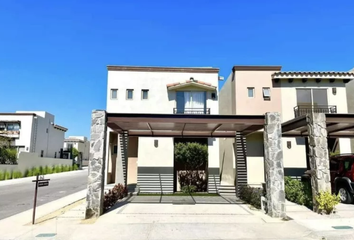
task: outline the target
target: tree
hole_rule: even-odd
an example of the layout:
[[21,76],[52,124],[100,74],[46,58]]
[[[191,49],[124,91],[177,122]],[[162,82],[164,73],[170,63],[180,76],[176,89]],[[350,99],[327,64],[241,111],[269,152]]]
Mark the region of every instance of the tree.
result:
[[73,146],[72,151],[72,159],[77,159],[75,158],[79,156],[79,151],[75,148]]
[[184,170],[178,172],[179,182],[181,186],[183,191],[192,192],[196,191],[200,192],[202,191],[206,191],[207,187],[207,181],[205,177],[205,173],[203,170],[202,173],[197,170],[201,167],[207,162],[208,156],[208,149],[207,145],[205,145],[198,143],[193,143],[175,143],[175,161],[179,163],[184,166]]
[[0,164],[17,164],[17,153],[16,149],[10,147],[10,139],[6,137],[2,136],[0,136]]

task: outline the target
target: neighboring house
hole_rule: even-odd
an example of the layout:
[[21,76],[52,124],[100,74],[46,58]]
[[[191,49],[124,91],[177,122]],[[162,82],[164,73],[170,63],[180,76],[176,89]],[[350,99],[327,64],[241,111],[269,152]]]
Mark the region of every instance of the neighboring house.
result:
[[[151,67],[108,66],[107,109],[107,113],[172,114],[219,114],[218,93],[219,69],[213,68],[187,68]],[[124,136],[119,137],[117,133],[108,128],[107,137],[107,145],[106,184],[121,182],[116,173],[120,161],[128,163],[127,176],[123,176],[128,184],[137,184],[141,192],[171,192],[177,189],[176,172],[174,161],[174,143],[182,141],[201,141],[208,145],[208,165],[209,171],[219,175],[219,140],[215,138],[193,139],[182,139],[170,137],[129,137],[129,144]],[[212,189],[216,186],[209,186],[208,190]]]
[[[354,78],[354,74],[346,72],[282,72],[280,66],[234,66],[230,75],[219,93],[219,114],[256,115],[263,114],[267,112],[279,112],[284,122],[313,111],[325,113],[348,113],[345,84]],[[220,139],[221,184],[240,184],[259,185],[265,181],[264,170],[264,157],[263,131],[244,137],[238,136],[234,139]],[[285,175],[300,177],[308,167],[307,150],[307,138],[282,137]],[[328,144],[331,152],[337,149],[342,153],[350,152],[350,139],[345,138],[341,139],[329,139]]]
[[60,158],[60,152],[63,146],[65,131],[66,133],[67,129],[54,123],[54,115],[44,111],[17,111],[14,113],[0,113],[0,135],[8,137],[11,139],[11,145],[16,148],[17,148],[18,152],[27,152],[38,153],[40,157]]
[[[350,82],[346,84],[347,99],[348,105],[348,113],[350,113],[354,114],[354,81],[350,81]],[[351,152],[354,153],[354,139],[351,139]],[[354,72],[354,68],[351,70],[349,71]]]
[[79,159],[77,160],[87,160],[89,159],[90,143],[85,136],[70,136],[64,140],[64,150],[68,149],[75,148],[78,150],[79,154]]

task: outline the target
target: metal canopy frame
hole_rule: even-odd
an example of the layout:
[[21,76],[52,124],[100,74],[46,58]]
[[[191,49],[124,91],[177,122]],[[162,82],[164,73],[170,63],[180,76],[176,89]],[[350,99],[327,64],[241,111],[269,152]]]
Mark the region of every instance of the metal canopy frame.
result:
[[265,115],[208,115],[186,114],[148,114],[126,113],[107,113],[107,126],[119,133],[127,132],[129,136],[150,137],[168,137],[191,138],[235,138],[237,131],[243,135],[248,135],[264,128],[265,120]]
[[[328,137],[335,138],[354,138],[354,114],[325,114],[326,118],[326,122],[327,130]],[[304,115],[293,119],[283,123],[282,128],[283,137],[308,137],[307,120],[306,115]]]

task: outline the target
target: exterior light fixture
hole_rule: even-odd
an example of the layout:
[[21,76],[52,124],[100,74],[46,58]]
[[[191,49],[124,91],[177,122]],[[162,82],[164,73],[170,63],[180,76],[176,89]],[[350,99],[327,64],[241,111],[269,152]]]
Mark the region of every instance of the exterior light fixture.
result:
[[333,95],[336,95],[337,91],[336,92],[336,88],[332,88],[332,91]]
[[154,143],[155,148],[159,147],[158,146],[158,140],[156,139],[155,138]]
[[287,141],[287,148],[290,149],[291,149],[291,141]]

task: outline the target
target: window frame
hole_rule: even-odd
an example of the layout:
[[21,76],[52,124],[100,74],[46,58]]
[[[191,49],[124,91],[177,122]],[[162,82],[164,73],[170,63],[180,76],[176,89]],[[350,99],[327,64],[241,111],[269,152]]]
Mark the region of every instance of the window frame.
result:
[[[255,88],[253,87],[247,87],[247,94],[248,98],[255,98]],[[250,90],[252,90],[252,96],[250,96],[249,92],[250,94]]]
[[[271,98],[271,91],[270,87],[263,87],[262,90],[262,95],[264,100],[270,100]],[[265,95],[265,90],[266,90],[270,91],[268,92],[268,96]]]
[[[126,89],[126,100],[133,100],[134,98],[134,89]],[[132,98],[129,98],[129,91],[133,92],[132,93]]]
[[[142,89],[141,92],[141,99],[144,100],[148,100],[149,98],[149,89]],[[146,94],[147,98],[144,98],[144,92],[146,92],[147,96]]]
[[[118,98],[118,89],[116,88],[111,88],[110,91],[110,99],[115,100],[119,99]],[[116,96],[114,99],[113,96],[113,91],[116,91]]]

